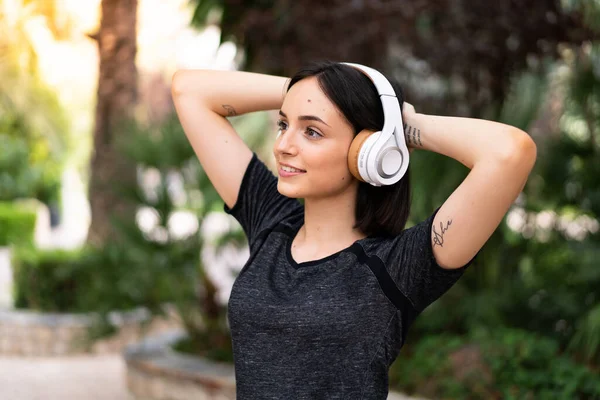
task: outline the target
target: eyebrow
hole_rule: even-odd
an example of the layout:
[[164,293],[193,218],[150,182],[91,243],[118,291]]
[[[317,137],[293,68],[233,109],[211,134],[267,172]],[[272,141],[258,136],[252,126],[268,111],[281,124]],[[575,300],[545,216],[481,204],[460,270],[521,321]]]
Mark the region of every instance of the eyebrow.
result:
[[[303,115],[298,117],[299,121],[300,120],[317,121],[322,123],[326,125],[326,126],[330,126],[328,124],[318,117],[317,116],[309,115]],[[282,117],[288,118],[286,114],[281,110],[279,110],[279,115],[284,116]]]

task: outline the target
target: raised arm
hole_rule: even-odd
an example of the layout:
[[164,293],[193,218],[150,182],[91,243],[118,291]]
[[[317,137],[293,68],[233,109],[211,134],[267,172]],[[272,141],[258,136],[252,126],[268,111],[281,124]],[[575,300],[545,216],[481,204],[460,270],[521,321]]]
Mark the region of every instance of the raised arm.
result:
[[444,203],[436,215],[432,227],[431,237],[434,255],[439,265],[449,269],[461,267],[473,258],[497,228],[509,208],[523,188],[536,160],[536,146],[528,134],[514,127],[495,122],[476,119],[418,114],[410,104],[406,103],[404,108],[405,134],[408,146],[433,151],[455,159],[471,169],[467,177]]
[[179,70],[174,74],[172,82],[172,93],[176,110],[187,137],[206,173],[224,202],[231,208],[235,204],[244,173],[252,156],[252,152],[235,131],[226,117],[240,115],[249,112],[281,108],[287,83],[287,78],[237,71],[193,70]]

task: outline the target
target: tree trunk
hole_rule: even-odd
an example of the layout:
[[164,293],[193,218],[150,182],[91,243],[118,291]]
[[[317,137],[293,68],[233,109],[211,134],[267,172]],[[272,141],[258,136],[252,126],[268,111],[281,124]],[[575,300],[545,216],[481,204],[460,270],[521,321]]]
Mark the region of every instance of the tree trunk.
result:
[[101,0],[102,17],[99,32],[90,36],[97,40],[99,49],[99,76],[94,137],[94,147],[91,165],[90,196],[92,220],[88,237],[88,241],[94,244],[102,244],[114,234],[112,219],[133,218],[135,214],[132,204],[117,193],[121,187],[130,187],[136,184],[136,174],[135,165],[120,154],[117,148],[117,143],[120,136],[126,134],[124,127],[133,115],[133,111],[137,98],[137,72],[135,62],[137,48],[136,33],[137,9],[137,0]]

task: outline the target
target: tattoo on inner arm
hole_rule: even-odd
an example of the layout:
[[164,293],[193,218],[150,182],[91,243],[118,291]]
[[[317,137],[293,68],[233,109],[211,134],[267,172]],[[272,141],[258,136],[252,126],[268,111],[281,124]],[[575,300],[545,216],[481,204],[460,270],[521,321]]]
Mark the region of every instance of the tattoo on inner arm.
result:
[[444,222],[440,222],[440,234],[436,229],[436,225],[432,226],[433,236],[433,246],[434,248],[437,244],[438,245],[443,248],[444,239],[444,235],[448,230],[451,224],[452,224],[452,220],[448,220],[445,229],[443,223]]
[[227,116],[236,116],[237,114],[237,113],[233,106],[226,104],[222,105],[222,106],[227,112]]
[[404,130],[405,138],[407,145],[414,147],[421,147],[423,146],[421,140],[421,133],[420,129],[417,128],[404,123]]

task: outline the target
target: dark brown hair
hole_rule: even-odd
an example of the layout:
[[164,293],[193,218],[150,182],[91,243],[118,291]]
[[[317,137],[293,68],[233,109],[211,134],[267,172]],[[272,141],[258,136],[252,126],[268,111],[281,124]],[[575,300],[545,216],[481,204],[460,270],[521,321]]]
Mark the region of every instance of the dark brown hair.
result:
[[[352,127],[356,136],[363,128],[378,131],[383,128],[384,121],[383,110],[378,92],[370,79],[363,73],[349,66],[339,63],[328,61],[319,61],[310,64],[300,69],[291,79],[288,90],[296,83],[303,79],[315,76],[322,91],[337,107]],[[410,208],[410,188],[409,169],[402,179],[394,185],[376,187],[364,182],[359,183],[356,205],[356,223],[354,227],[359,229],[368,236],[387,236],[399,234],[404,228],[408,219]],[[401,109],[404,102],[402,89],[398,83],[388,78],[397,96]]]

